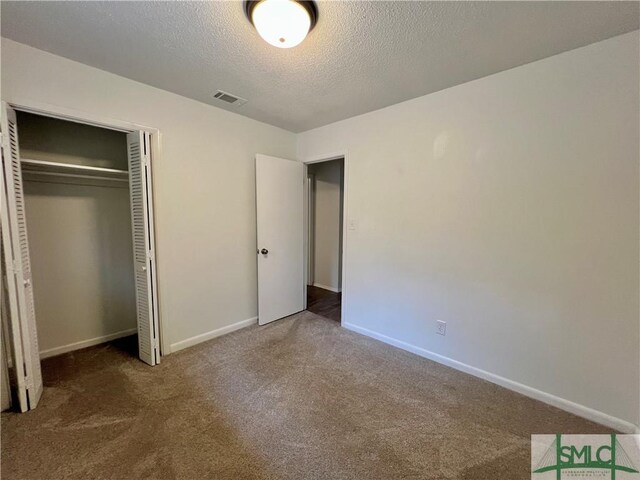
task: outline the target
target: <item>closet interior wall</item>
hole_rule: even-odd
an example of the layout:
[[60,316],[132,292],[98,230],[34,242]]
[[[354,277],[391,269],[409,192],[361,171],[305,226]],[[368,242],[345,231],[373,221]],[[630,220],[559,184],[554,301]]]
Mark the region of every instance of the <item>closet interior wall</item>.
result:
[[22,112],[18,112],[19,139],[23,169],[26,217],[32,268],[37,328],[41,359],[134,333],[136,329],[136,305],[133,262],[130,202],[127,175],[111,175],[111,179],[91,173],[87,175],[65,174],[65,168],[36,173],[33,166],[48,162],[124,171],[128,170],[126,133]]

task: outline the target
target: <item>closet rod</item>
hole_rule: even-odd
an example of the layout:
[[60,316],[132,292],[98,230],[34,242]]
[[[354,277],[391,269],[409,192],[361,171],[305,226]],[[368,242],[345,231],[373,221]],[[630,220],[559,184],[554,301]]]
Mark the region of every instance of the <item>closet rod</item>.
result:
[[115,169],[102,167],[96,167],[64,163],[47,161],[28,159],[21,159],[21,163],[33,167],[51,167],[88,172],[97,172],[117,174],[128,175],[130,173],[126,170]]
[[92,175],[86,175],[71,173],[50,172],[30,170],[28,170],[24,173],[34,175],[42,175],[60,177],[79,178],[97,180],[103,180],[115,182],[119,182],[128,183],[128,178],[123,178],[107,177]]

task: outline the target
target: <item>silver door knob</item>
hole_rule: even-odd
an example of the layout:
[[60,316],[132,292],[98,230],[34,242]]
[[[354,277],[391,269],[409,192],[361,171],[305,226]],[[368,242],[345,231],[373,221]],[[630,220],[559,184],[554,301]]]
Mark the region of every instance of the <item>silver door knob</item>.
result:
[[264,255],[267,255],[268,254],[268,250],[264,248],[262,248],[260,253]]

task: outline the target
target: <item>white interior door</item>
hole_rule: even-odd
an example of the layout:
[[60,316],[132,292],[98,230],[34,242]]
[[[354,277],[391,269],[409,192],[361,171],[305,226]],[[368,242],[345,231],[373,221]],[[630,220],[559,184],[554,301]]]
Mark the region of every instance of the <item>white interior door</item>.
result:
[[[9,320],[7,303],[8,299],[5,286],[6,282],[5,274],[6,270],[4,263],[4,254],[0,252],[0,278],[2,278],[2,283],[0,286],[0,320],[2,323],[0,330],[0,403],[2,411],[9,409],[12,405],[10,384],[10,379],[8,367],[8,359],[11,352],[11,347],[8,343],[10,338],[8,324]],[[0,204],[4,205],[4,200],[0,200]],[[6,197],[2,196],[0,198],[4,199]]]
[[3,102],[1,127],[2,135],[2,176],[0,202],[3,257],[6,271],[3,279],[6,283],[9,307],[8,312],[13,371],[16,385],[19,408],[23,412],[36,407],[43,390],[37,335],[26,222],[18,137],[18,129],[15,111]]
[[137,312],[137,322],[139,353],[140,359],[151,366],[160,363],[159,332],[155,259],[151,165],[150,134],[146,132],[136,131],[127,135],[129,167],[135,277]]
[[303,164],[299,162],[263,155],[256,155],[257,238],[258,256],[258,323],[262,325],[298,312],[304,310],[304,218],[303,211],[305,178]]

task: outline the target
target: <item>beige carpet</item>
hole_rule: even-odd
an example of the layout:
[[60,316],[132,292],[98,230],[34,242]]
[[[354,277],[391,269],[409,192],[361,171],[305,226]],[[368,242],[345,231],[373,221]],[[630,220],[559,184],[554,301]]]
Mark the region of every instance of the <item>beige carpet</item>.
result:
[[27,479],[345,479],[444,479],[503,480],[530,479],[530,433],[597,433],[607,429],[483,381],[346,330],[333,321],[305,312],[264,327],[251,327],[166,357],[159,367],[148,367],[127,353],[127,342],[116,342],[43,361],[46,386],[40,406],[27,414],[2,414],[2,478],[18,480]]

